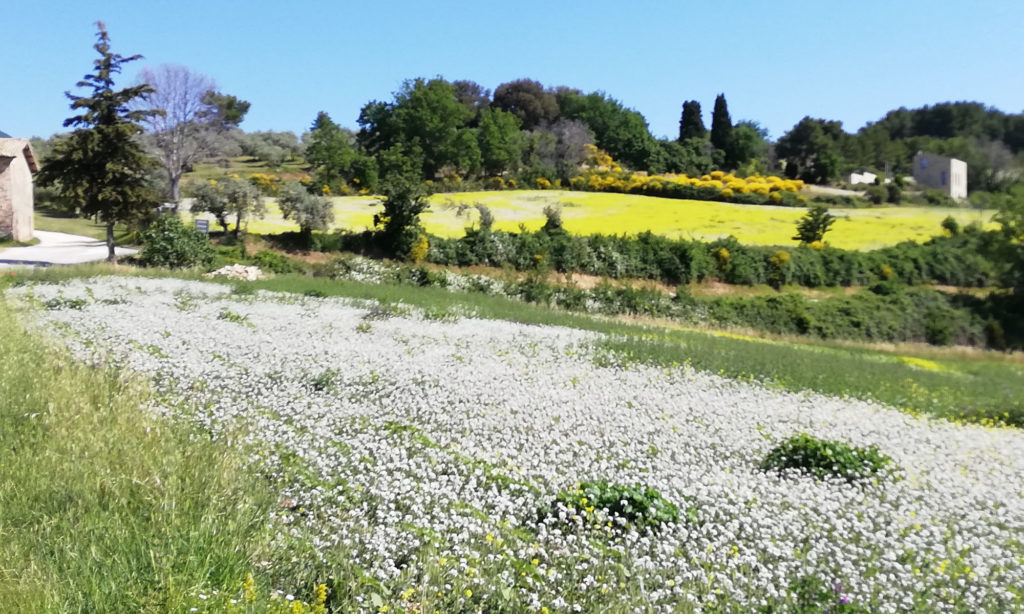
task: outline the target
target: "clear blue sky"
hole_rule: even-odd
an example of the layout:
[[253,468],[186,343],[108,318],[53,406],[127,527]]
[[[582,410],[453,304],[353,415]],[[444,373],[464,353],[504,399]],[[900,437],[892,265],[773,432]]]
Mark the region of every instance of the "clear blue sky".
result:
[[370,99],[388,100],[404,79],[421,76],[473,80],[490,89],[521,76],[589,91],[601,90],[644,114],[654,135],[675,137],[683,100],[700,101],[708,124],[715,95],[725,92],[733,120],[756,119],[777,139],[805,115],[840,120],[850,132],[900,106],[913,107],[951,100],[974,100],[1014,113],[1024,112],[1024,0],[746,1],[568,1],[468,2],[408,0],[344,1],[105,0],[18,1],[5,6],[0,27],[5,56],[0,66],[0,129],[15,136],[46,136],[62,131],[62,121],[70,114],[64,94],[93,66],[96,19],[106,21],[115,53],[145,55],[145,59],[128,67],[119,84],[128,85],[144,65],[183,64],[216,80],[221,90],[253,103],[243,129],[306,131],[321,109],[342,125],[355,128],[359,110]]

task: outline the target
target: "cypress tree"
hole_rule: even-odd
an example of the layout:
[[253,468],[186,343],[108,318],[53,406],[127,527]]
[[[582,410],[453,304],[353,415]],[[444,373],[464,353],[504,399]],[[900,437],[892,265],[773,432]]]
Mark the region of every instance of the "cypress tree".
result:
[[716,98],[712,118],[710,140],[715,149],[724,152],[730,151],[732,138],[732,125],[727,106],[726,100],[724,94],[719,94]]
[[700,103],[694,100],[683,102],[682,114],[680,122],[679,141],[681,142],[691,138],[698,138],[702,139],[706,137],[707,132],[702,119]]

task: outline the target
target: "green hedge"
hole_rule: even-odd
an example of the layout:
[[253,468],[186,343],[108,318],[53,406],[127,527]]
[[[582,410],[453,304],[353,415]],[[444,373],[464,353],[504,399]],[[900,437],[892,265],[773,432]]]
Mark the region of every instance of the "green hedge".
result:
[[[939,284],[961,287],[985,287],[997,285],[1007,271],[1000,258],[1001,240],[997,233],[970,228],[955,237],[936,237],[923,244],[908,242],[869,252],[850,251],[831,248],[746,246],[731,237],[709,243],[665,238],[648,232],[634,237],[601,235],[575,236],[560,232],[508,232],[470,230],[459,239],[431,238],[429,260],[439,265],[509,267],[519,270],[535,270],[539,264],[560,272],[572,272],[612,278],[637,278],[657,280],[672,285],[716,278],[731,284],[793,284],[808,287],[866,285],[887,281],[898,281],[908,285]],[[349,240],[340,243],[363,253],[367,252],[364,237],[362,242]],[[780,251],[789,254],[782,264],[776,256]]]

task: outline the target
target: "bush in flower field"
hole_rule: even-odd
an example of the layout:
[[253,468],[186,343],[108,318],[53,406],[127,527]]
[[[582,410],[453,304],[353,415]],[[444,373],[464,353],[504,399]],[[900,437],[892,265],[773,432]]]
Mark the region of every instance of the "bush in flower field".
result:
[[204,234],[183,224],[179,217],[171,215],[161,216],[141,234],[142,248],[139,257],[139,262],[146,266],[174,268],[207,267],[214,259],[214,250]]
[[765,458],[761,464],[762,469],[773,470],[795,469],[821,479],[834,476],[851,481],[870,477],[893,470],[891,458],[880,452],[876,446],[862,447],[854,447],[842,442],[818,439],[804,432],[790,438],[775,447]]
[[300,272],[302,269],[295,261],[282,254],[273,251],[265,250],[255,254],[249,259],[252,264],[259,267],[261,270],[281,274]]
[[580,483],[573,489],[559,493],[556,498],[557,502],[582,512],[592,512],[596,509],[601,509],[634,525],[655,528],[665,522],[677,522],[679,518],[679,510],[676,505],[668,501],[654,488],[637,484],[631,486],[600,481]]

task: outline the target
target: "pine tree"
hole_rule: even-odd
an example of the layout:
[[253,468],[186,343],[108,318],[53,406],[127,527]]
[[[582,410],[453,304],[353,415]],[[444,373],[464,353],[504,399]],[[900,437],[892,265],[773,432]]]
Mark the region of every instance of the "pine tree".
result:
[[732,139],[732,124],[724,94],[719,94],[716,98],[712,118],[710,140],[715,149],[724,152],[730,151]]
[[810,208],[804,217],[799,220],[797,227],[797,233],[792,239],[808,245],[814,243],[823,241],[823,237],[835,221],[835,217],[828,213],[828,209],[822,205],[817,205]]
[[707,131],[703,123],[700,103],[697,101],[687,101],[683,103],[682,114],[680,122],[679,141],[681,142],[691,138],[697,138],[702,139],[706,137]]
[[58,198],[87,216],[97,215],[106,225],[106,239],[109,261],[115,261],[114,227],[116,223],[138,220],[152,210],[158,200],[147,173],[157,163],[146,154],[136,137],[143,129],[139,122],[159,112],[131,109],[130,102],[154,90],[149,84],[142,84],[120,90],[114,90],[113,76],[120,73],[123,64],[140,59],[139,55],[124,57],[110,51],[109,37],[102,22],[97,22],[98,40],[94,47],[101,57],[94,61],[95,72],[84,77],[75,87],[92,88],[92,96],[76,96],[66,92],[72,110],[81,110],[81,114],[68,118],[63,125],[77,128],[66,138],[58,142],[39,176],[40,185],[55,186]]

